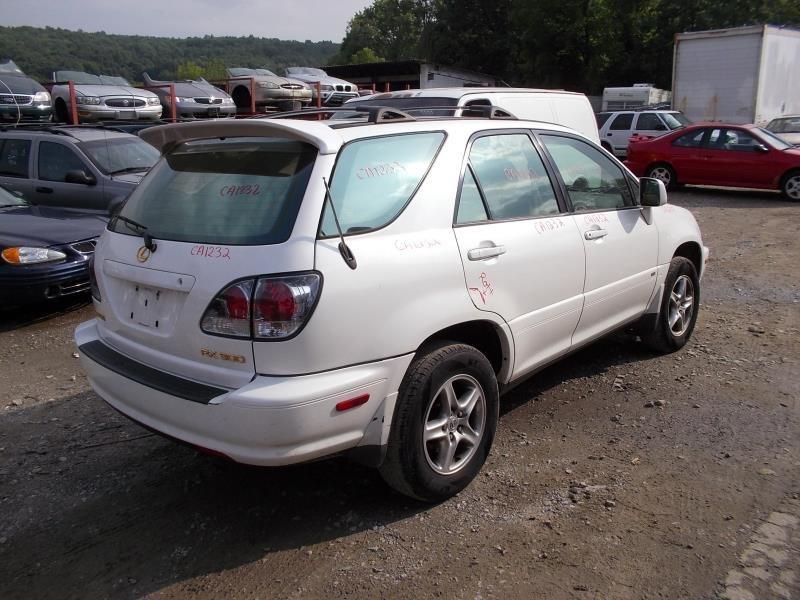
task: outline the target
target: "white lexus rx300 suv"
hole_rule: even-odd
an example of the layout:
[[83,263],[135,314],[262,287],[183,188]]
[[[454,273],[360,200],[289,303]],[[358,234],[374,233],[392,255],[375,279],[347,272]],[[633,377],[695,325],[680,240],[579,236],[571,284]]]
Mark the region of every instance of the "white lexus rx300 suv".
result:
[[166,125],[143,131],[141,136],[164,153],[102,235],[95,251],[93,292],[97,318],[78,326],[75,336],[82,362],[95,391],[121,413],[163,434],[242,463],[280,466],[345,453],[378,467],[389,484],[409,496],[433,502],[459,492],[476,476],[488,455],[497,425],[500,392],[513,382],[613,330],[634,325],[650,346],[664,353],[682,348],[692,333],[699,307],[700,280],[707,252],[691,213],[667,203],[662,183],[637,178],[608,153],[574,131],[553,124],[492,118],[385,119],[381,110],[375,109],[364,123],[267,119]]

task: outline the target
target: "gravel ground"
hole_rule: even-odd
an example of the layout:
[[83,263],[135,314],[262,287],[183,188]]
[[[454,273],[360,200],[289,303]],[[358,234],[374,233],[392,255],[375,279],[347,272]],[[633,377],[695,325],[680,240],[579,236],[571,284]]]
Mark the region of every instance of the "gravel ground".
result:
[[75,325],[93,314],[87,305],[0,315],[0,598],[221,598],[599,598],[722,598],[748,600],[800,598],[800,305],[800,248],[796,235],[799,207],[766,193],[689,189],[671,195],[671,202],[693,209],[713,254],[702,287],[702,308],[693,340],[678,354],[655,357],[623,334],[610,337],[550,367],[504,397],[497,440],[482,474],[464,493],[435,507],[417,504],[390,491],[373,471],[340,459],[281,469],[249,468],[208,457],[149,433],[114,412],[91,392],[75,358],[71,335]]

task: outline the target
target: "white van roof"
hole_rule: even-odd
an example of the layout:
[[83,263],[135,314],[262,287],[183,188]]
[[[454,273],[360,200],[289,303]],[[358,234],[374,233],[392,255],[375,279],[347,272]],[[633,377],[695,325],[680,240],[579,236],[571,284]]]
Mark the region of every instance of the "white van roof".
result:
[[387,98],[435,97],[442,98],[453,98],[457,99],[467,95],[490,94],[500,93],[507,94],[526,93],[556,94],[583,95],[579,93],[558,89],[519,88],[503,87],[469,87],[455,88],[447,87],[445,88],[437,88],[415,89],[378,93],[353,99],[349,101],[356,103],[360,100],[369,100]]

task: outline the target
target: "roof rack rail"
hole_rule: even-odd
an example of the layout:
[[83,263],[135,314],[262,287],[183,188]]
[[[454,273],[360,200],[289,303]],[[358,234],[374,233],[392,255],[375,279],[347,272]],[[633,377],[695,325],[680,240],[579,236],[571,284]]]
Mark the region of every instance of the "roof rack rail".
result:
[[345,105],[337,107],[306,109],[278,113],[270,115],[259,115],[247,118],[267,118],[272,119],[295,118],[302,118],[327,115],[326,119],[332,118],[336,113],[366,113],[366,122],[371,123],[407,121],[419,120],[414,115],[419,112],[418,117],[484,118],[493,119],[506,119],[517,120],[517,117],[505,109],[492,105],[481,105],[455,106],[451,105],[408,107],[399,108],[377,104],[373,105],[355,105],[349,106]]

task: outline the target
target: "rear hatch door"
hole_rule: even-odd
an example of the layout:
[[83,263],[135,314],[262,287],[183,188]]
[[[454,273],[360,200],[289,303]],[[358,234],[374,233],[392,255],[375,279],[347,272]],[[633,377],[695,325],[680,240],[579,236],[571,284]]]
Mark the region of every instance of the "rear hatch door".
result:
[[[319,150],[307,141],[267,135],[263,137],[215,137],[177,143],[153,169],[127,201],[118,218],[112,219],[97,249],[95,268],[102,297],[100,334],[108,344],[132,358],[163,371],[210,384],[234,388],[251,380],[255,372],[247,302],[248,281],[260,275],[313,269],[314,249],[313,236],[291,236]],[[232,284],[240,288],[224,304],[232,325],[221,324],[213,334],[200,329],[205,311],[220,293]]]

